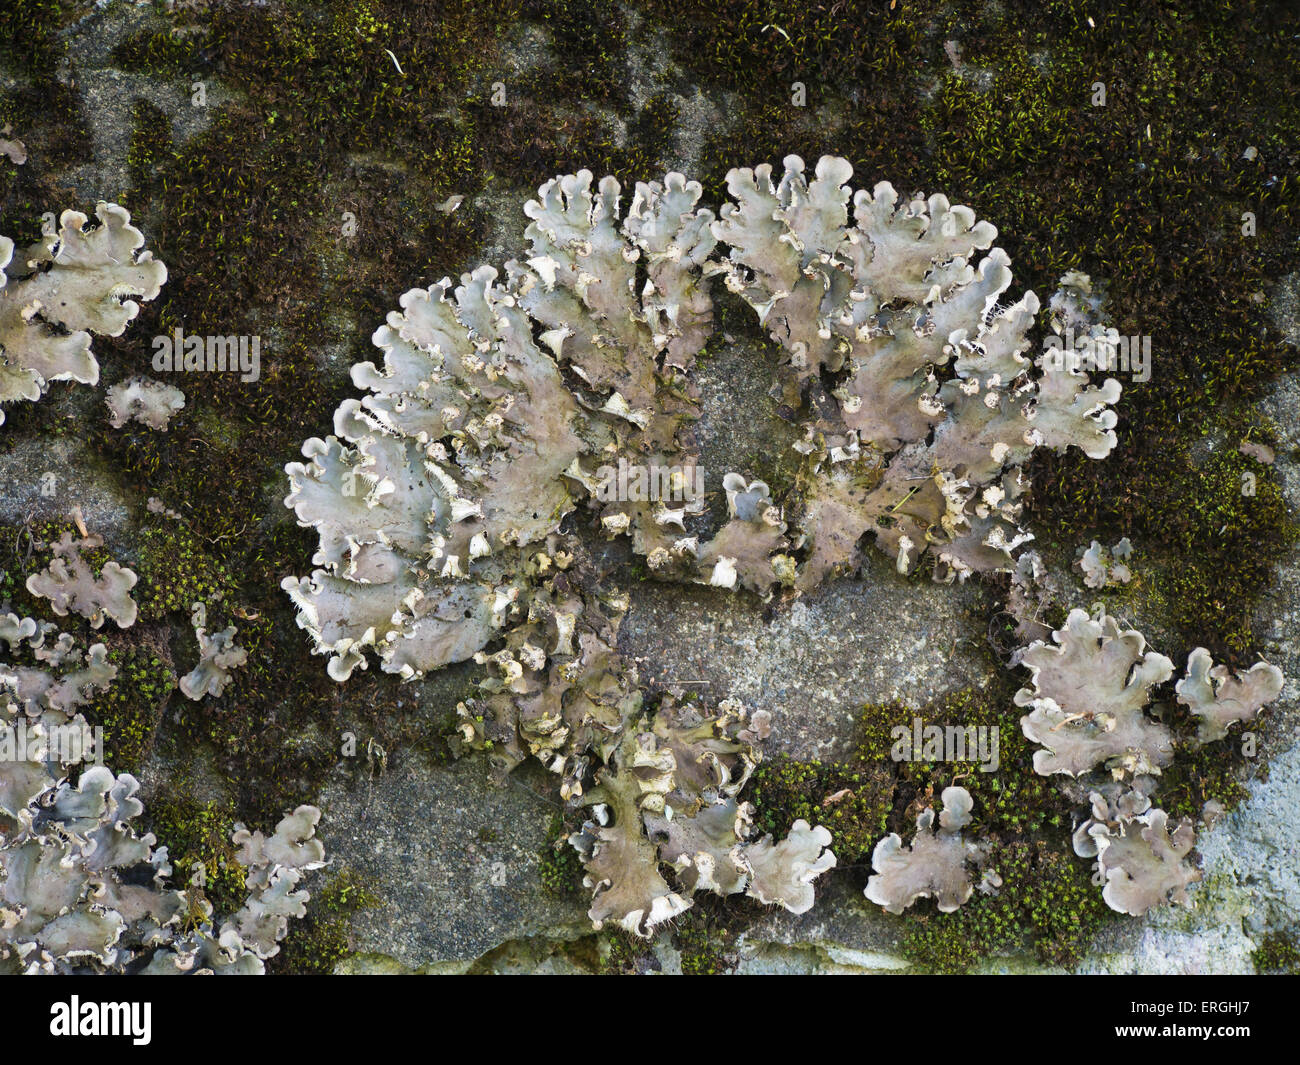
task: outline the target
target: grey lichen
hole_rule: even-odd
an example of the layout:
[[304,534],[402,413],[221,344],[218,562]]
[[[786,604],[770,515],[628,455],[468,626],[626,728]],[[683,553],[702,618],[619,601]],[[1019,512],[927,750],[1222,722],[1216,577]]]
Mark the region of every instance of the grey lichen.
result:
[[114,428],[123,428],[128,421],[133,420],[156,430],[165,431],[171,419],[185,404],[185,396],[182,390],[170,385],[138,376],[112,386],[107,390],[106,401],[110,414],[110,425]]
[[1132,543],[1125,537],[1108,549],[1095,539],[1086,549],[1080,549],[1076,566],[1083,573],[1085,586],[1094,589],[1099,589],[1112,585],[1128,583],[1133,577],[1128,562],[1132,555]]
[[3,404],[38,400],[53,382],[70,380],[85,384],[97,384],[100,369],[91,348],[92,334],[120,336],[140,309],[135,299],[154,300],[167,277],[166,267],[142,249],[145,237],[131,225],[129,212],[115,204],[100,202],[95,211],[101,225],[88,230],[86,215],[70,210],[63,213],[57,233],[48,233],[36,244],[16,252],[12,239],[0,235],[0,423],[4,418]]
[[1166,726],[1145,714],[1152,688],[1172,677],[1173,663],[1162,654],[1147,651],[1144,637],[1135,630],[1124,630],[1101,608],[1093,617],[1080,608],[1071,611],[1063,628],[1053,633],[1054,646],[1040,641],[1027,648],[1018,658],[1031,672],[1031,686],[1016,692],[1015,705],[1033,708],[1020,720],[1024,736],[1041,747],[1033,757],[1035,771],[1044,775],[1062,773],[1077,776],[1103,765],[1118,776],[1157,773],[1173,758],[1172,736]]
[[69,766],[94,749],[94,738],[89,725],[79,711],[112,685],[118,671],[107,659],[107,648],[99,643],[87,649],[70,634],[59,632],[56,626],[12,614],[0,614],[0,640],[7,654],[0,662],[0,819],[20,819],[49,783],[50,771]]
[[1110,907],[1119,912],[1139,916],[1153,907],[1171,903],[1191,907],[1186,888],[1202,879],[1202,872],[1186,860],[1193,846],[1195,835],[1191,820],[1185,817],[1170,831],[1168,815],[1161,809],[1152,809],[1133,818],[1120,818],[1117,830],[1104,823],[1094,824],[1089,832],[1098,854],[1098,867],[1104,880],[1103,897]]
[[773,844],[771,835],[745,848],[744,857],[751,874],[751,882],[746,892],[764,904],[781,905],[794,914],[804,913],[813,907],[814,900],[813,880],[836,865],[835,855],[828,849],[832,840],[831,833],[822,826],[811,827],[807,821],[801,819],[794,821],[788,838]]
[[[626,597],[598,593],[585,560],[539,554],[534,566],[551,576],[532,596],[528,622],[511,630],[501,651],[477,656],[490,669],[478,695],[459,706],[462,740],[470,747],[489,751],[499,769],[507,772],[531,755],[561,777],[561,797],[588,812],[587,820],[569,841],[582,857],[593,899],[589,914],[596,928],[610,921],[636,935],[650,936],[656,927],[690,907],[700,890],[724,896],[742,893],[800,913],[812,905],[812,880],[835,864],[827,831],[798,824],[787,841],[751,840],[752,809],[740,796],[759,757],[758,744],[771,726],[768,715],[749,716],[738,702],[725,700],[712,710],[664,694],[650,710],[635,669],[616,650],[617,629],[627,605]],[[671,870],[676,887],[660,872],[660,864]]]
[[[768,165],[727,175],[732,201],[716,215],[699,205],[701,187],[678,174],[637,186],[624,212],[618,182],[583,171],[549,180],[526,205],[528,254],[499,273],[489,266],[408,294],[372,337],[384,360],[353,367],[353,382],[368,394],[339,405],[330,437],[305,442],[302,461],[289,464],[287,506],[319,537],[312,575],[282,583],[333,678],[344,681],[374,653],[385,671],[410,679],[472,656],[489,674],[460,709],[464,743],[489,750],[503,771],[532,756],[561,776],[561,797],[592,812],[572,841],[586,863],[595,924],[611,920],[640,935],[683,910],[697,890],[749,894],[799,911],[811,904],[811,881],[833,864],[825,830],[803,824],[785,841],[749,840],[749,810],[739,795],[771,720],[748,722],[737,704],[686,708],[667,696],[649,709],[633,668],[614,650],[626,600],[586,572],[579,539],[560,534],[565,517],[584,505],[605,536],[626,536],[655,576],[752,591],[763,597],[804,591],[860,563],[859,543],[870,533],[906,574],[930,551],[940,581],[1014,567],[1014,549],[1033,538],[1020,527],[1025,463],[1037,447],[1078,448],[1098,459],[1114,448],[1116,381],[1095,388],[1079,368],[1026,357],[1039,300],[1031,293],[1004,304],[1012,273],[992,226],[941,196],[902,202],[887,182],[854,194],[848,162],[825,156],[810,181],[793,155],[776,177]],[[694,360],[712,333],[712,276],[743,297],[778,344],[777,389],[803,425],[796,490],[778,501],[767,483],[731,470],[722,479],[727,516],[710,534],[704,526]]]
[[967,789],[952,785],[942,791],[938,830],[934,827],[935,813],[933,807],[922,810],[916,821],[916,834],[907,848],[898,833],[891,833],[876,844],[872,857],[873,875],[869,878],[864,895],[893,914],[901,913],[921,898],[934,898],[939,910],[946,913],[956,911],[970,898],[974,890],[970,867],[983,864],[985,852],[981,845],[963,838],[961,831],[971,823],[973,801]]
[[0,973],[263,971],[263,961],[277,952],[289,918],[302,915],[307,893],[294,891],[304,872],[323,865],[323,852],[312,836],[320,812],[303,806],[283,821],[270,841],[237,825],[234,841],[250,892],[246,903],[218,927],[205,898],[167,886],[172,867],[152,834],[139,834],[134,823],[144,814],[135,777],[115,774],[102,764],[83,767],[74,785],[73,770],[96,749],[90,729],[76,709],[111,684],[116,670],[104,661],[100,644],[84,657],[65,633],[47,645],[52,629],[9,614],[0,619],[0,635],[12,653],[21,648],[63,675],[36,668],[0,665],[0,923]]
[[[1073,779],[1062,791],[1077,801],[1086,793],[1091,813],[1075,825],[1072,842],[1076,854],[1094,859],[1105,902],[1113,909],[1137,916],[1163,903],[1192,904],[1187,889],[1202,877],[1191,855],[1196,833],[1189,817],[1171,826],[1166,812],[1152,805],[1161,770],[1175,758],[1174,736],[1170,726],[1146,714],[1154,688],[1173,677],[1173,663],[1155,651],[1146,651],[1145,639],[1136,630],[1122,630],[1101,606],[1093,616],[1082,610],[1071,611],[1064,628],[1052,634],[1056,647],[1039,640],[1020,652],[1015,661],[1030,668],[1032,684],[1017,693],[1016,704],[1034,708],[1020,720],[1025,736],[1043,747],[1034,754],[1034,769],[1043,775],[1064,774]],[[1189,657],[1186,675],[1174,685],[1179,699],[1199,721],[1195,746],[1224,738],[1230,723],[1249,720],[1280,694],[1284,680],[1280,669],[1262,662],[1235,676],[1224,666],[1214,667],[1208,651],[1197,647]],[[1206,803],[1207,823],[1215,811]]]
[[[238,854],[250,891],[246,904],[218,926],[205,899],[168,886],[171,871],[166,848],[156,848],[153,834],[140,835],[133,824],[144,812],[135,778],[98,765],[85,769],[75,785],[50,775],[39,793],[12,819],[0,815],[0,973],[142,972],[156,974],[191,972],[262,973],[264,960],[277,953],[290,917],[302,917],[308,894],[292,891],[305,871],[324,864],[319,842],[310,839],[319,811],[303,806],[282,822],[276,838],[285,837],[283,846],[250,851],[246,841]],[[236,831],[235,843],[242,843],[247,832]]]
[[1203,744],[1226,738],[1230,724],[1252,720],[1265,705],[1277,699],[1281,693],[1284,681],[1283,673],[1275,666],[1262,662],[1256,663],[1244,673],[1233,674],[1225,665],[1214,666],[1209,651],[1198,646],[1189,655],[1185,677],[1176,684],[1178,699],[1198,720],[1197,740]]
[[27,150],[25,145],[21,140],[14,136],[11,126],[7,124],[0,130],[0,155],[5,157],[16,166],[21,166],[27,162]]
[[247,652],[233,641],[238,629],[232,625],[221,631],[209,635],[203,627],[195,625],[195,632],[200,654],[199,661],[191,671],[180,678],[178,686],[183,694],[191,700],[198,701],[207,696],[220,697],[232,679],[231,671],[247,663]]
[[[769,166],[729,173],[728,188],[737,203],[724,205],[714,233],[730,253],[720,266],[729,287],[743,296],[784,351],[778,386],[792,408],[815,396],[816,416],[804,422],[805,488],[793,519],[793,547],[804,556],[795,584],[806,589],[854,564],[859,540],[869,533],[908,573],[928,550],[935,555],[937,580],[964,579],[974,572],[1011,569],[1014,549],[1031,537],[1018,526],[1026,482],[1021,468],[1036,447],[1079,447],[1092,458],[1104,457],[1115,445],[1113,405],[1121,391],[1114,379],[1094,390],[1081,370],[1025,357],[1039,302],[1031,291],[1010,306],[1000,303],[1011,282],[1009,258],[992,244],[997,230],[940,195],[903,203],[885,181],[871,192],[850,190],[851,167],[843,159],[823,158],[807,181],[802,160],[791,155],[778,182]],[[829,374],[835,384],[824,395],[820,381]]]
[[137,607],[130,594],[138,579],[136,573],[112,559],[104,563],[98,576],[81,552],[103,547],[102,537],[95,535],[78,538],[66,531],[58,541],[50,545],[54,556],[46,569],[28,577],[26,587],[31,594],[48,599],[55,614],[65,616],[71,611],[89,619],[92,628],[99,629],[106,619],[111,619],[121,628],[128,628],[137,620]]
[[236,824],[233,839],[249,893],[244,904],[223,920],[216,918],[198,880],[182,890],[171,886],[167,850],[136,827],[144,812],[135,778],[103,766],[100,737],[80,711],[110,688],[118,675],[102,643],[89,646],[50,623],[5,612],[0,619],[0,973],[261,973],[286,933],[289,919],[303,916],[309,895],[298,888],[304,874],[324,864],[323,846],[313,837],[320,811],[304,805],[282,820],[271,838]]
[[[907,573],[931,550],[940,580],[1013,566],[1013,550],[1032,537],[1019,527],[1024,463],[1039,445],[1102,457],[1114,446],[1114,380],[1095,390],[1080,369],[1025,357],[1038,302],[1031,292],[1006,308],[999,302],[1012,281],[1006,254],[994,248],[974,266],[974,252],[989,249],[997,232],[941,196],[901,204],[889,184],[853,194],[845,160],[823,157],[811,182],[793,155],[777,181],[768,166],[731,172],[720,218],[699,206],[700,187],[678,174],[638,186],[622,216],[618,182],[582,172],[548,181],[525,207],[530,255],[506,264],[505,284],[491,266],[408,294],[373,338],[385,359],[353,367],[353,381],[370,394],[339,406],[332,436],[304,444],[305,463],[290,463],[288,506],[320,536],[313,574],[284,582],[332,676],[343,680],[375,650],[384,669],[410,678],[477,652],[523,611],[522,549],[555,533],[563,517],[585,500],[608,536],[628,535],[655,575],[771,594],[778,585],[805,590],[854,563],[862,537],[872,533]],[[708,538],[685,529],[703,503],[686,490],[701,462],[692,427],[699,414],[692,362],[712,330],[708,279],[718,273],[752,305],[785,353],[776,373],[789,403],[817,412],[803,422],[801,488],[783,505],[764,484],[731,471],[723,479],[728,519]],[[621,462],[650,474],[611,499],[608,471]],[[821,373],[837,382],[822,395]]]

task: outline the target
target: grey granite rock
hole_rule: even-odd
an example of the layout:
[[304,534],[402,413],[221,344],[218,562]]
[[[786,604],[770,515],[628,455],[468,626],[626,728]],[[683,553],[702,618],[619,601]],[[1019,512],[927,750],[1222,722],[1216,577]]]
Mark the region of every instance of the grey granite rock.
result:
[[535,780],[528,772],[518,773],[503,787],[495,783],[484,758],[470,758],[447,766],[430,766],[414,755],[394,760],[375,778],[350,785],[341,776],[326,786],[319,803],[323,813],[320,835],[332,862],[349,868],[383,901],[359,914],[353,929],[357,952],[381,957],[413,970],[448,963],[461,968],[506,941],[543,934],[561,940],[590,933],[584,905],[556,900],[542,889],[538,865],[553,812],[550,779]]

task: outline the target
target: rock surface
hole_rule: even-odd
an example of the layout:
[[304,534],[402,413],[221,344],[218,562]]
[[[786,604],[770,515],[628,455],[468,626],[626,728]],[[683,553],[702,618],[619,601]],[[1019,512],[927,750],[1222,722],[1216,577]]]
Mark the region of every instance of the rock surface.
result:
[[[351,929],[357,954],[341,967],[346,971],[588,971],[590,928],[582,901],[560,899],[541,890],[540,862],[558,806],[554,777],[535,769],[520,770],[503,786],[480,755],[438,766],[413,751],[396,753],[385,770],[371,776],[338,769],[320,794],[320,834],[332,864],[352,870],[383,901],[359,913]],[[768,608],[749,596],[636,581],[620,642],[649,684],[700,688],[716,699],[730,694],[773,715],[772,753],[827,760],[846,753],[862,703],[899,700],[913,705],[988,679],[982,645],[991,604],[988,593],[977,585],[945,587],[902,578],[877,554],[861,579],[840,580],[786,607]],[[1248,800],[1199,840],[1206,880],[1192,891],[1197,907],[1112,924],[1099,936],[1081,969],[1101,973],[1251,972],[1251,954],[1267,931],[1300,931],[1300,707],[1300,549],[1278,562],[1276,580],[1258,609],[1265,654],[1290,680],[1261,733],[1260,765]],[[110,50],[146,13],[122,4],[93,15],[69,37],[87,113],[93,116],[92,159],[65,178],[86,202],[119,196],[126,185],[132,97],[147,95],[169,115],[178,146],[199,131],[230,90],[210,82],[207,108],[192,108],[179,82],[113,69]],[[863,870],[840,869],[827,879],[815,908],[803,917],[765,914],[742,934],[736,946],[739,972],[900,972],[911,968],[898,949],[901,923],[862,898]],[[89,527],[117,548],[127,541],[128,500],[78,437],[26,439],[0,453],[0,520],[60,518],[78,504]],[[766,379],[748,372],[743,353],[733,350],[705,361],[700,373],[704,412],[699,435],[718,482],[728,469],[755,475],[754,457],[774,450],[774,424]],[[669,90],[679,109],[670,164],[692,172],[708,135],[728,121],[727,94],[687,85],[652,48],[632,55],[636,102]],[[1300,378],[1288,376],[1260,406],[1279,429],[1277,467],[1293,510],[1300,513]],[[497,190],[483,198],[493,220],[480,249],[482,261],[498,263],[521,251],[523,190]],[[1282,282],[1271,302],[1278,327],[1299,343],[1300,274]],[[542,30],[521,34],[508,57],[516,74],[537,67],[551,44]],[[431,723],[455,712],[450,689],[429,685],[423,713]],[[75,416],[103,406],[98,392],[86,388],[84,396],[46,397]],[[989,972],[1044,972],[1027,956],[986,962]],[[681,960],[662,942],[656,949],[661,972],[677,971]],[[42,493],[41,473],[56,472],[55,495]],[[268,512],[281,521],[277,488],[268,491]],[[447,273],[473,264],[443,264]]]

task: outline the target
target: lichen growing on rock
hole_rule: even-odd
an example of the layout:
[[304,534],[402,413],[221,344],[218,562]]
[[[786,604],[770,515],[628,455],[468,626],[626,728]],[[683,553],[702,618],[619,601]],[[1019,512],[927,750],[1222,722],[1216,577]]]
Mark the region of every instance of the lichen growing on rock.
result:
[[[144,811],[136,778],[103,765],[102,730],[92,727],[83,710],[95,720],[120,671],[103,642],[86,648],[81,638],[50,623],[6,612],[0,615],[0,895],[0,973],[187,972],[260,973],[287,933],[289,919],[303,916],[310,895],[298,889],[304,874],[324,864],[323,846],[313,838],[320,811],[304,805],[282,820],[270,838],[236,824],[231,838],[244,889],[225,917],[215,916],[201,876],[182,888],[173,887],[167,849],[137,827]],[[80,612],[96,630],[107,615],[124,624],[121,599],[98,586],[130,571],[109,570],[116,562],[104,562],[99,583],[77,551],[101,546],[98,536],[73,539],[70,533],[53,545],[56,564],[72,558],[70,572],[42,573],[31,593],[48,597],[57,613]],[[229,667],[229,647],[205,646],[204,688],[210,689],[222,663]],[[70,593],[46,584],[74,583]]]
[[96,535],[76,538],[68,531],[51,548],[54,557],[46,569],[29,577],[25,585],[31,594],[50,600],[52,610],[61,617],[74,612],[89,620],[92,628],[98,629],[110,618],[122,629],[134,624],[138,611],[131,592],[138,580],[136,573],[113,560],[105,562],[97,575],[81,553],[104,546],[102,538]]
[[101,202],[95,210],[100,226],[86,230],[87,216],[72,210],[63,212],[57,233],[48,233],[33,246],[16,252],[13,240],[0,235],[0,423],[4,417],[3,404],[40,399],[52,382],[69,380],[85,384],[97,384],[100,369],[91,348],[92,334],[120,336],[140,309],[136,299],[154,300],[167,277],[166,267],[142,249],[145,237],[130,224],[130,213],[116,204]]
[[920,898],[935,898],[939,912],[951,913],[963,905],[975,890],[970,868],[983,862],[985,851],[981,845],[963,838],[961,831],[971,823],[972,798],[966,789],[955,786],[944,789],[941,796],[942,808],[936,830],[934,808],[926,807],[916,818],[916,833],[910,845],[905,848],[899,834],[891,833],[878,843],[872,855],[873,872],[864,891],[867,898],[895,914],[901,913]]
[[135,377],[112,386],[106,392],[106,401],[110,414],[109,424],[114,428],[121,428],[133,420],[156,430],[165,431],[171,419],[185,404],[185,395],[181,390],[171,385],[141,377]]
[[1187,888],[1202,878],[1202,872],[1185,861],[1193,846],[1195,835],[1190,819],[1184,818],[1170,831],[1168,815],[1161,809],[1153,809],[1136,817],[1121,819],[1116,834],[1104,823],[1098,823],[1089,831],[1097,850],[1099,869],[1104,879],[1103,898],[1112,909],[1138,917],[1154,906],[1172,903],[1190,906]]
[[1124,537],[1109,549],[1094,539],[1086,549],[1080,549],[1076,567],[1083,573],[1085,585],[1090,588],[1099,589],[1116,584],[1127,584],[1132,578],[1132,571],[1128,563],[1132,555],[1132,545],[1128,538]]
[[[1034,753],[1034,770],[1043,775],[1061,774],[1084,780],[1091,813],[1074,827],[1073,846],[1077,855],[1094,859],[1107,906],[1135,916],[1165,902],[1191,906],[1187,888],[1202,878],[1191,857],[1196,831],[1188,816],[1171,825],[1169,813],[1152,805],[1161,772],[1174,761],[1177,737],[1171,727],[1146,713],[1156,687],[1173,678],[1173,662],[1147,647],[1137,630],[1122,630],[1102,605],[1092,616],[1080,609],[1071,611],[1064,627],[1051,635],[1056,647],[1037,640],[1016,657],[1031,673],[1031,686],[1016,692],[1015,703],[1033,709],[1020,719],[1024,736],[1043,747]],[[1198,729],[1186,746],[1201,746],[1226,737],[1228,724],[1251,719],[1281,693],[1284,679],[1280,669],[1262,662],[1235,676],[1224,666],[1215,667],[1207,650],[1197,647],[1190,655],[1185,676],[1174,685],[1179,699],[1198,721]]]
[[203,627],[196,625],[195,632],[200,654],[199,661],[189,673],[179,679],[178,687],[187,698],[198,701],[207,696],[220,697],[232,679],[231,670],[247,664],[247,652],[233,641],[238,629],[233,625],[209,635]]
[[320,812],[304,805],[282,821],[270,843],[244,831],[236,834],[249,893],[244,905],[224,921],[214,920],[210,904],[168,885],[167,848],[156,848],[153,834],[140,835],[132,823],[144,812],[135,778],[99,765],[84,770],[75,786],[50,774],[40,792],[11,819],[0,820],[0,971],[31,973],[107,972],[184,973],[262,973],[265,960],[277,953],[290,917],[302,917],[308,893],[294,890],[305,872],[323,865],[323,849],[311,837]]
[[796,585],[806,589],[853,564],[860,539],[869,533],[909,573],[928,550],[935,556],[935,578],[950,581],[980,571],[1011,569],[1013,549],[1030,538],[1018,525],[1026,482],[1021,468],[1036,447],[1077,448],[1097,459],[1113,449],[1118,381],[1094,389],[1078,367],[1025,356],[1039,303],[1032,291],[1007,306],[1001,301],[1012,280],[1008,255],[992,246],[997,230],[941,195],[903,203],[888,182],[853,193],[847,161],[824,156],[809,182],[801,159],[790,155],[777,182],[769,165],[729,173],[728,188],[737,203],[725,205],[714,232],[730,252],[721,265],[729,287],[743,296],[784,351],[778,380],[782,396],[794,408],[809,400],[816,414],[804,422],[805,486],[794,520],[794,546],[804,554]]
[[[1078,367],[1024,357],[1038,302],[1031,292],[1004,309],[999,301],[1012,281],[1008,257],[996,248],[973,267],[974,252],[989,248],[997,232],[940,195],[902,205],[887,183],[853,195],[846,161],[825,156],[810,183],[793,155],[776,185],[770,167],[732,171],[720,219],[698,206],[700,187],[673,173],[661,183],[640,183],[621,220],[619,183],[583,172],[551,180],[527,206],[529,258],[507,264],[504,285],[490,266],[406,295],[373,338],[385,361],[354,366],[353,381],[371,394],[338,407],[332,436],[304,444],[305,463],[290,463],[288,506],[320,536],[313,575],[283,584],[335,679],[344,679],[375,649],[385,670],[411,677],[476,653],[519,611],[519,549],[552,534],[585,493],[609,535],[628,534],[654,573],[769,594],[780,584],[809,589],[856,558],[858,541],[870,531],[907,572],[932,548],[943,580],[1012,566],[1012,550],[1030,537],[1018,527],[1024,462],[1038,445],[1104,456],[1112,448],[1116,381],[1094,390]],[[691,368],[711,329],[708,277],[715,273],[749,302],[786,354],[777,374],[787,401],[816,410],[804,423],[805,468],[792,527],[765,483],[726,474],[727,522],[704,542],[683,524],[702,504],[685,489],[701,462],[690,428],[698,413]],[[653,486],[608,493],[614,462],[650,469]],[[840,380],[825,396],[819,390],[823,370]]]
[[1032,709],[1020,720],[1026,737],[1043,747],[1034,754],[1034,769],[1044,775],[1059,773],[1077,776],[1103,764],[1117,775],[1157,772],[1173,758],[1172,738],[1166,726],[1144,714],[1152,688],[1173,676],[1173,662],[1159,653],[1146,651],[1145,639],[1135,630],[1121,630],[1115,619],[1101,610],[1095,617],[1078,608],[1071,612],[1064,627],[1052,634],[1055,647],[1039,641],[1020,656],[1020,662],[1030,670],[1032,686],[1018,691],[1015,704]]
[[[226,921],[217,921],[203,896],[167,886],[171,871],[166,847],[156,848],[153,834],[140,834],[133,823],[143,814],[136,779],[99,764],[83,768],[74,785],[69,771],[95,748],[86,720],[72,711],[112,681],[115,670],[102,661],[103,645],[95,645],[88,664],[59,678],[35,669],[0,667],[0,878],[0,972],[263,972],[263,961],[277,952],[289,918],[302,915],[308,895],[295,889],[304,873],[324,863],[322,846],[312,838],[320,812],[304,805],[282,821],[270,839],[237,826],[238,859],[246,872],[247,899]],[[10,615],[0,620],[0,636],[13,649],[20,641],[51,664],[75,666],[81,656],[64,633],[48,648],[49,629]],[[69,730],[76,730],[78,743],[69,744]]]
[[[549,180],[526,205],[528,257],[506,264],[504,283],[490,266],[406,295],[373,339],[384,361],[353,366],[353,382],[369,394],[338,406],[332,436],[303,444],[304,462],[290,463],[287,505],[319,537],[312,575],[282,582],[333,679],[344,681],[375,652],[383,669],[409,679],[471,656],[490,670],[481,695],[461,706],[463,738],[509,769],[531,754],[562,776],[561,796],[596,813],[571,840],[583,856],[594,897],[591,917],[642,935],[690,905],[656,870],[657,860],[672,866],[684,892],[748,893],[799,910],[811,903],[810,881],[833,863],[825,830],[804,824],[786,842],[748,841],[748,810],[736,797],[758,756],[740,710],[725,703],[691,722],[718,779],[682,779],[705,752],[666,744],[685,710],[671,701],[647,711],[635,675],[613,650],[624,603],[570,572],[578,543],[561,535],[561,521],[584,502],[606,536],[626,535],[655,575],[772,595],[779,586],[802,592],[858,564],[858,542],[871,533],[907,574],[931,551],[939,580],[1012,567],[1014,549],[1032,537],[1018,526],[1026,460],[1040,446],[1104,457],[1114,445],[1115,380],[1095,389],[1078,366],[1025,357],[1039,302],[1032,292],[1004,306],[1012,274],[993,227],[940,195],[903,203],[887,183],[853,194],[847,161],[824,156],[808,181],[800,157],[789,156],[778,179],[766,165],[728,175],[731,201],[716,215],[700,206],[701,187],[678,174],[637,186],[625,212],[619,182],[583,171]],[[717,274],[752,307],[783,353],[773,372],[783,401],[803,420],[798,488],[779,502],[766,482],[730,470],[722,479],[727,518],[710,536],[703,527],[694,361],[713,331],[709,279]]]
[[1229,724],[1250,721],[1264,706],[1278,698],[1282,690],[1284,679],[1281,670],[1265,662],[1255,663],[1248,671],[1234,675],[1225,665],[1215,666],[1209,652],[1199,646],[1190,653],[1185,676],[1176,686],[1178,698],[1198,720],[1197,742],[1207,743],[1227,737]]
[[[462,739],[471,748],[489,751],[498,768],[507,772],[531,755],[561,777],[561,797],[588,811],[588,819],[568,840],[582,858],[593,899],[589,915],[597,929],[607,922],[642,937],[691,906],[693,895],[704,890],[723,897],[740,893],[801,913],[813,904],[813,880],[836,864],[828,831],[800,821],[785,840],[753,839],[751,805],[739,797],[760,757],[758,746],[770,725],[763,714],[750,718],[740,704],[729,699],[711,711],[666,694],[648,708],[635,668],[618,654],[614,642],[627,599],[594,592],[586,563],[539,554],[536,568],[554,574],[532,596],[527,623],[511,631],[501,652],[477,657],[491,669],[477,696],[459,705]],[[676,888],[659,872],[661,863],[672,870]]]

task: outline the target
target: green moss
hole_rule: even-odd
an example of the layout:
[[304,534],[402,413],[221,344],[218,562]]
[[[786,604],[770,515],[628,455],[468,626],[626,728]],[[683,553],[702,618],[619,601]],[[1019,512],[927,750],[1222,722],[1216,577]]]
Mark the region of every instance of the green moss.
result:
[[166,845],[174,871],[174,883],[187,889],[196,898],[206,898],[211,904],[216,915],[229,915],[243,905],[247,895],[243,868],[236,859],[237,851],[231,840],[236,820],[233,809],[214,801],[200,802],[190,796],[180,782],[174,781],[165,794],[154,796],[146,811],[147,820],[160,845]]
[[0,58],[32,73],[51,72],[66,52],[66,45],[59,32],[71,13],[69,8],[59,0],[7,0],[0,12]]
[[1069,968],[1079,963],[1090,939],[1107,919],[1113,918],[1089,876],[1087,865],[1048,844],[1016,842],[995,849],[988,864],[1002,876],[1003,885],[996,895],[977,894],[964,906],[953,914],[941,914],[927,901],[918,905],[903,937],[903,952],[919,964],[937,973],[962,973],[995,952],[1015,950],[1031,943],[1040,961]]
[[226,565],[206,551],[192,532],[181,524],[145,528],[141,534],[137,569],[140,579],[134,594],[139,605],[141,619],[157,619],[173,613],[189,614],[195,603],[205,603],[210,609],[231,594],[235,585]]
[[602,975],[627,975],[640,974],[658,970],[659,964],[650,951],[650,944],[621,930],[602,931],[598,938],[596,952],[597,971]]
[[697,904],[678,921],[673,932],[675,944],[680,954],[681,971],[685,975],[721,975],[735,968],[737,958],[733,950],[736,937],[734,928],[719,920],[712,907]]
[[545,843],[539,858],[539,870],[542,887],[549,893],[558,897],[577,898],[582,897],[585,890],[582,884],[584,873],[578,854],[568,842],[568,837],[571,831],[562,815],[556,813],[549,824]]
[[305,918],[290,923],[289,932],[276,955],[268,962],[268,972],[274,974],[331,975],[339,963],[353,954],[349,935],[352,919],[361,909],[378,905],[381,900],[350,870],[343,870],[327,879],[323,885],[313,887]]
[[152,749],[162,712],[177,683],[175,674],[165,658],[166,647],[145,637],[145,642],[135,645],[118,645],[109,650],[108,660],[118,671],[110,690],[96,696],[87,713],[88,720],[104,728],[105,762],[117,772],[138,773]]
[[1265,936],[1260,945],[1251,955],[1257,972],[1294,975],[1300,972],[1300,949],[1294,936],[1280,933],[1270,933]]
[[525,0],[520,15],[537,22],[549,31],[552,47],[563,60],[539,75],[537,87],[561,97],[620,105],[625,100],[629,43],[626,34],[626,20],[623,8],[612,0]]
[[757,767],[745,796],[755,806],[754,825],[758,833],[783,837],[797,818],[825,826],[832,832],[836,856],[844,863],[858,862],[868,857],[876,841],[884,834],[887,816],[892,806],[892,777],[885,763],[867,760],[855,761],[846,765],[779,758]]
[[147,99],[136,99],[132,109],[132,135],[127,159],[132,185],[125,198],[125,206],[133,209],[137,202],[147,202],[147,197],[159,188],[159,170],[175,154],[170,119],[158,106]]

